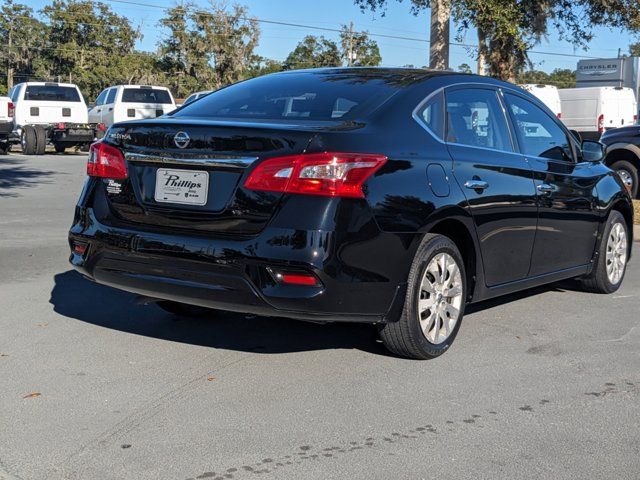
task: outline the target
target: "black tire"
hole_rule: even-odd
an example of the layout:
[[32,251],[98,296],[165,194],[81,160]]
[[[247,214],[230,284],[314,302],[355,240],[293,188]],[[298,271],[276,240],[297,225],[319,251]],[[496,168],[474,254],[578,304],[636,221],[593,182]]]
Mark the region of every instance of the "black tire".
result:
[[156,302],[156,305],[167,312],[180,316],[191,317],[200,317],[214,314],[217,310],[171,301],[164,300]]
[[609,261],[607,258],[607,250],[608,240],[615,225],[620,223],[625,231],[627,246],[627,254],[626,259],[628,262],[629,240],[629,230],[623,215],[618,211],[614,210],[610,212],[598,249],[597,261],[591,273],[588,277],[581,279],[581,284],[584,290],[595,293],[609,294],[618,290],[623,281],[626,270],[626,263],[622,275],[617,283],[611,282],[607,273],[607,265]]
[[59,153],[64,153],[66,149],[66,145],[62,143],[54,143],[54,148],[56,152],[56,153],[61,154]]
[[80,145],[80,151],[85,153],[90,151],[90,146],[92,145],[89,143],[84,144]]
[[610,168],[620,174],[622,173],[623,181],[626,180],[625,185],[628,185],[627,181],[631,183],[630,188],[630,192],[633,199],[637,198],[640,186],[639,177],[638,167],[631,162],[627,160],[619,160],[610,165]]
[[[385,324],[379,329],[380,337],[387,349],[400,356],[415,359],[429,359],[437,357],[447,351],[453,342],[459,330],[464,312],[466,296],[466,276],[463,258],[454,242],[444,235],[427,234],[417,251],[409,272],[407,292],[403,309],[399,319]],[[433,343],[428,340],[421,329],[417,304],[421,294],[421,283],[429,264],[434,257],[441,253],[446,253],[455,260],[460,272],[462,289],[461,303],[457,320],[448,337],[441,343]]]
[[9,152],[10,148],[10,144],[7,142],[0,142],[0,155],[7,155]]
[[36,137],[36,144],[35,155],[42,155],[45,153],[47,142],[47,133],[45,129],[40,125],[34,125],[34,129]]
[[27,125],[22,128],[21,139],[22,153],[26,155],[32,155],[36,152],[37,142],[35,130],[31,125]]

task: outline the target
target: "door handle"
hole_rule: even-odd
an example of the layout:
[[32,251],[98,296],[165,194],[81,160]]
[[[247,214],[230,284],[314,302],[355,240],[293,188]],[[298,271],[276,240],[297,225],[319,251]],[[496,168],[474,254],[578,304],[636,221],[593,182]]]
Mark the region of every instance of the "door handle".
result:
[[111,107],[107,110],[109,111],[113,111],[113,107]]
[[469,189],[478,190],[484,190],[488,188],[489,184],[485,181],[484,181],[477,179],[472,179],[474,180],[469,180],[464,183],[464,186]]
[[539,184],[537,187],[538,191],[542,192],[543,193],[550,193],[554,191],[554,187],[551,185],[544,183],[543,184]]
[[101,109],[97,109],[96,112],[101,112]]

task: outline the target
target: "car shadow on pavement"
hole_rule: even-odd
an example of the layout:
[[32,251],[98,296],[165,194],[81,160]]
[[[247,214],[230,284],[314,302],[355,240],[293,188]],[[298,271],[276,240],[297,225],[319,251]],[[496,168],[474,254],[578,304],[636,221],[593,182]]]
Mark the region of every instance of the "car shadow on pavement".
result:
[[27,160],[12,158],[0,157],[0,197],[15,197],[19,194],[14,190],[37,185],[46,182],[46,178],[56,173],[53,171],[30,168],[23,165]]
[[[153,304],[143,305],[136,302],[136,295],[92,282],[72,270],[54,276],[55,283],[50,300],[55,312],[64,316],[102,327],[163,340],[231,350],[270,354],[330,349],[356,349],[383,356],[392,356],[378,340],[375,326],[355,323],[332,323],[323,325],[283,318],[255,316],[231,312],[212,312],[211,316],[188,318],[168,313]],[[535,288],[468,306],[466,313],[471,314],[502,305],[509,302],[542,294],[546,292],[572,290],[576,287],[571,281]]]
[[335,323],[323,325],[281,318],[265,317],[228,312],[221,313],[213,311],[211,317],[204,316],[195,318],[181,317],[168,313],[153,304],[141,305],[136,303],[136,295],[98,284],[84,278],[77,272],[71,270],[54,276],[55,283],[50,300],[56,313],[88,323],[102,327],[164,340],[231,350],[270,354],[330,349],[356,349],[379,355],[390,355],[377,340],[375,327],[365,324]]

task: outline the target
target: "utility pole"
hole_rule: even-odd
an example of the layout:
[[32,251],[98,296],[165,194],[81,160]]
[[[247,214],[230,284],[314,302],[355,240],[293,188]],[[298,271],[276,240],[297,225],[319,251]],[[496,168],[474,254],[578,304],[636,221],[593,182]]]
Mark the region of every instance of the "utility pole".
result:
[[431,10],[430,33],[430,48],[429,67],[432,69],[445,70],[449,68],[449,55],[450,21],[451,11],[450,0],[431,0],[430,5]]
[[349,31],[348,53],[348,66],[351,67],[353,63],[353,23],[352,21],[350,22]]

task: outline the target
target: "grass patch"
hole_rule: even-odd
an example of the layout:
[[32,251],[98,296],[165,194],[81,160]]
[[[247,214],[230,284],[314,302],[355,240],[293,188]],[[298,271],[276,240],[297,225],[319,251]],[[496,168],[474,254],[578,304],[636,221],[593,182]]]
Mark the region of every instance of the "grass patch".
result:
[[634,224],[639,225],[640,225],[640,200],[633,200],[634,210]]

